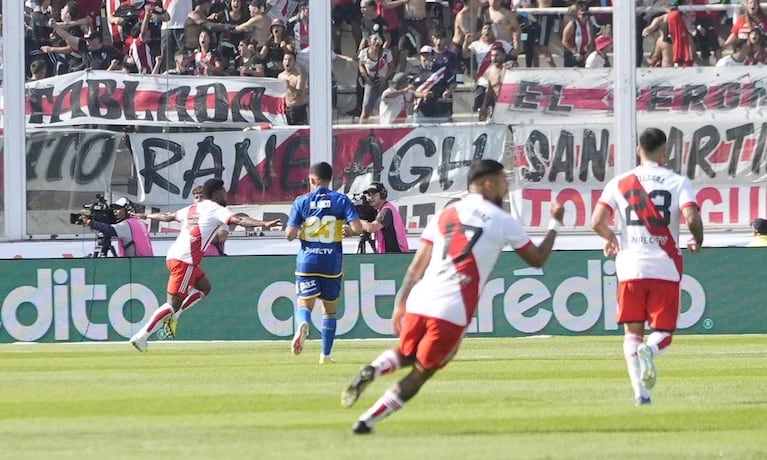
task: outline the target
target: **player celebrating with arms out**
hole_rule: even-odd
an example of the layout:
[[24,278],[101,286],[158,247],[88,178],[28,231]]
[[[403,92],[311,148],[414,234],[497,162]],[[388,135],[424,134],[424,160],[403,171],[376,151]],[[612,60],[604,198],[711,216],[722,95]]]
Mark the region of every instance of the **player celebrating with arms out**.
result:
[[377,377],[388,374],[404,366],[412,366],[411,372],[383,394],[354,424],[353,433],[370,434],[375,423],[399,409],[419,391],[426,381],[453,358],[475,311],[484,286],[503,249],[508,243],[524,261],[535,267],[542,267],[550,255],[564,212],[563,206],[556,202],[551,202],[549,230],[539,247],[532,242],[518,221],[502,209],[502,202],[509,192],[502,163],[492,160],[475,160],[470,165],[467,177],[469,196],[444,209],[430,220],[422,235],[420,246],[407,270],[401,286],[396,296],[392,320],[393,330],[400,338],[398,347],[386,351],[360,371],[341,395],[341,404],[349,408],[355,403],[364,389]]
[[[686,245],[693,254],[700,250],[703,240],[703,229],[695,194],[689,179],[663,166],[667,159],[666,134],[657,128],[647,128],[641,133],[638,150],[641,164],[629,172],[612,179],[605,187],[592,216],[592,228],[606,241],[604,252],[606,256],[616,256],[616,268],[618,280],[618,322],[624,325],[624,353],[636,405],[651,404],[650,392],[656,381],[654,358],[670,346],[680,311],[680,286],[683,269],[682,254],[678,247],[680,215],[684,215],[692,237]],[[608,223],[613,212],[620,227],[620,243]],[[644,327],[646,320],[653,331],[644,344]]]
[[204,252],[213,240],[219,228],[223,225],[240,225],[246,227],[270,227],[280,223],[279,219],[266,222],[234,213],[226,207],[226,191],[223,180],[215,178],[206,180],[203,186],[203,200],[181,209],[175,213],[174,219],[181,223],[178,236],[167,252],[166,264],[170,273],[167,288],[167,301],[154,312],[147,323],[129,340],[138,351],[145,352],[149,349],[147,341],[151,334],[164,327],[171,337],[175,337],[176,323],[180,315],[210,293],[212,285],[200,267]]

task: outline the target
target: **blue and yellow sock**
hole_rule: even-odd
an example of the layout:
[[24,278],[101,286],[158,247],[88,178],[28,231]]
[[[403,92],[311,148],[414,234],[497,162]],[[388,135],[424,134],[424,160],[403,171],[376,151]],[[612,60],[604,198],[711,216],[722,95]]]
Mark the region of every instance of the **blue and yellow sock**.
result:
[[332,349],[335,336],[337,322],[335,312],[330,314],[323,314],[322,331],[322,352],[324,356],[330,356]]

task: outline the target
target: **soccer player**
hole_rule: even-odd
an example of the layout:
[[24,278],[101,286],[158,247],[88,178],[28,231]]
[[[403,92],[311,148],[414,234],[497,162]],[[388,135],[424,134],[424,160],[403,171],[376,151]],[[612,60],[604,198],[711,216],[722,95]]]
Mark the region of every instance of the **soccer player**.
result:
[[310,193],[298,197],[293,203],[287,224],[286,237],[290,242],[299,237],[302,245],[297,255],[296,272],[297,307],[295,314],[296,331],[291,344],[292,353],[297,356],[302,352],[305,340],[309,332],[312,311],[317,298],[321,299],[323,306],[323,317],[321,334],[322,346],[319,363],[331,362],[330,357],[335,336],[337,304],[340,293],[342,277],[343,250],[341,241],[343,225],[347,222],[354,234],[358,234],[363,230],[357,212],[349,197],[329,189],[333,174],[332,166],[324,161],[310,166],[309,175]]
[[226,191],[223,180],[214,178],[206,181],[203,186],[203,200],[175,212],[175,220],[181,221],[181,229],[176,239],[167,252],[166,264],[170,273],[167,288],[167,301],[153,313],[150,319],[129,341],[138,351],[144,352],[148,350],[147,340],[151,334],[162,328],[166,329],[171,336],[175,336],[175,324],[181,314],[210,293],[212,285],[200,267],[203,254],[215,236],[218,229],[223,225],[240,225],[246,227],[270,227],[280,223],[279,219],[266,222],[232,212],[226,206]]
[[[605,187],[592,216],[592,228],[606,241],[604,251],[606,256],[616,256],[616,268],[618,280],[618,322],[624,325],[624,353],[636,405],[651,404],[650,392],[656,381],[654,358],[670,346],[680,311],[680,284],[683,271],[682,255],[679,246],[680,215],[684,215],[692,237],[685,245],[693,253],[700,251],[703,240],[703,228],[695,195],[690,180],[663,166],[667,158],[666,135],[659,128],[648,128],[643,131],[639,139],[640,165],[628,172],[612,179]],[[611,215],[615,215],[620,231],[620,242],[608,223]],[[646,320],[652,330],[644,344],[644,332]]]
[[539,247],[532,242],[518,221],[502,209],[502,201],[509,191],[502,164],[495,160],[473,160],[468,171],[468,196],[443,210],[430,220],[422,235],[420,246],[407,270],[401,286],[396,296],[392,320],[394,332],[400,339],[398,347],[384,352],[359,372],[343,392],[341,398],[342,405],[352,407],[364,389],[375,379],[405,366],[412,366],[411,372],[383,394],[354,424],[353,432],[357,434],[371,433],[375,423],[403,407],[435,372],[445,366],[453,357],[475,312],[482,290],[504,247],[509,244],[524,261],[535,267],[542,267],[550,255],[565,209],[557,202],[551,202],[549,230]]

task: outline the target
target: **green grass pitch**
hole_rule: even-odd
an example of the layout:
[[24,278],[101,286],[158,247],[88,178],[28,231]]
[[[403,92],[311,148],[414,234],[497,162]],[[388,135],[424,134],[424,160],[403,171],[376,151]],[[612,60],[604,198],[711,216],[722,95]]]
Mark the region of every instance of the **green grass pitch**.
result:
[[515,339],[466,339],[456,359],[438,374],[400,411],[377,425],[374,436],[352,436],[350,426],[405,370],[375,381],[351,410],[340,407],[340,393],[356,371],[395,341],[337,341],[334,365],[317,364],[319,341],[308,341],[303,356],[291,356],[288,342],[256,343],[150,342],[150,353],[140,354],[127,344],[44,344],[0,346],[0,459],[66,459],[145,458],[180,459],[545,459],[767,459],[767,336],[677,336],[669,352],[657,358],[658,377],[653,406],[635,408],[623,361],[621,337],[563,337]]

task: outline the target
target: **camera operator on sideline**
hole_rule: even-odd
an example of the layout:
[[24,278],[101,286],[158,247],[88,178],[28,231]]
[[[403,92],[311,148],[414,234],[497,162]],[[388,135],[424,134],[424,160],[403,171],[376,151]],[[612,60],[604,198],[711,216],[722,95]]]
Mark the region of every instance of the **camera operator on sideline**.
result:
[[388,192],[382,182],[372,182],[364,193],[368,198],[370,204],[376,210],[377,214],[373,221],[360,220],[364,231],[374,234],[376,243],[376,253],[403,253],[409,251],[406,230],[401,216],[398,209],[391,203],[386,200]]
[[138,219],[128,214],[133,210],[132,203],[126,197],[121,197],[110,205],[115,218],[115,224],[104,223],[94,220],[91,216],[81,215],[79,220],[87,226],[109,238],[116,237],[117,257],[150,257],[154,255],[150,237],[147,226]]

